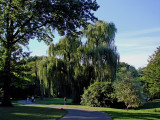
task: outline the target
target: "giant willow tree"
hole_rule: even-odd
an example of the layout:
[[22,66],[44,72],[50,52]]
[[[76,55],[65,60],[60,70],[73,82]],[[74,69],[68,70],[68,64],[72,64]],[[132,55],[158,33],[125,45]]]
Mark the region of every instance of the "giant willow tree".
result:
[[[86,42],[84,43],[81,42],[82,38],[74,33],[61,39],[57,44],[51,44],[49,48],[49,57],[42,60],[39,64],[39,74],[41,85],[41,93],[46,95],[52,93],[55,88],[54,92],[57,91],[65,98],[66,93],[63,92],[66,91],[72,96],[73,102],[80,102],[80,97],[83,93],[83,88],[86,87],[86,88],[92,83],[96,81],[101,81],[105,82],[108,81],[110,82],[114,80],[116,69],[118,59],[118,55],[114,43],[114,38],[116,30],[114,24],[100,21],[96,21],[95,23],[91,24],[85,29],[82,32],[86,38]],[[65,89],[67,85],[70,90]]]
[[4,106],[11,106],[10,95],[10,85],[12,81],[12,74],[13,72],[11,68],[12,68],[11,62],[12,60],[13,54],[16,50],[15,48],[20,45],[27,46],[30,39],[36,38],[40,41],[42,40],[48,43],[51,41],[54,36],[50,36],[49,32],[50,33],[55,29],[62,35],[71,33],[72,31],[76,32],[76,27],[86,26],[88,20],[95,20],[95,18],[92,12],[97,10],[99,6],[97,4],[95,0],[94,1],[90,0],[63,0],[65,1],[59,0],[1,0],[0,3],[0,44],[3,48],[3,50],[4,62],[3,70],[4,94],[2,104]]

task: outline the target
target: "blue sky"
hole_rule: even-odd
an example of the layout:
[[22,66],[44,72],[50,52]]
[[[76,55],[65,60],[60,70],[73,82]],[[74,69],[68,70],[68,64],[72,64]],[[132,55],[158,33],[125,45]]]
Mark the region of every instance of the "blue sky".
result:
[[[108,22],[112,22],[116,25],[117,31],[115,39],[115,43],[118,49],[118,51],[120,55],[120,61],[125,62],[136,67],[137,68],[146,66],[148,62],[147,61],[150,55],[152,55],[158,46],[160,46],[160,0],[97,0],[97,1],[100,6],[100,8],[95,12],[95,16],[99,19]],[[30,43],[29,47],[32,52],[31,56],[38,55],[46,55],[47,47],[43,42],[39,43],[35,40],[31,40]],[[57,37],[54,39],[54,43],[58,41],[60,37],[56,36]],[[57,34],[56,31],[55,34]]]

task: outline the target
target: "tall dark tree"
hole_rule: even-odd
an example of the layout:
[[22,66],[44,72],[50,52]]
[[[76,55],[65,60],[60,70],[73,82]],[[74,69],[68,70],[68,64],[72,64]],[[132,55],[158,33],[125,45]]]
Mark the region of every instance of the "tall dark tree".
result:
[[74,31],[76,32],[76,28],[81,26],[85,27],[87,25],[87,21],[90,20],[95,20],[95,18],[92,12],[97,10],[99,6],[97,4],[95,0],[94,1],[90,0],[63,0],[65,1],[59,0],[1,0],[0,5],[0,45],[3,46],[4,50],[4,65],[3,69],[4,77],[3,76],[4,85],[3,90],[4,88],[4,95],[2,103],[3,106],[11,106],[10,95],[10,85],[12,81],[12,77],[11,75],[13,71],[11,69],[11,65],[12,55],[15,51],[15,47],[20,45],[27,46],[30,39],[32,39],[36,37],[40,41],[42,40],[48,43],[51,41],[54,36],[49,36],[51,32],[56,29],[62,35],[66,34],[70,34],[73,30]]
[[143,70],[142,79],[141,79],[143,83],[144,91],[147,97],[156,98],[160,98],[160,47],[158,47],[154,54],[151,55],[148,61],[149,62],[147,66],[147,68],[146,66]]

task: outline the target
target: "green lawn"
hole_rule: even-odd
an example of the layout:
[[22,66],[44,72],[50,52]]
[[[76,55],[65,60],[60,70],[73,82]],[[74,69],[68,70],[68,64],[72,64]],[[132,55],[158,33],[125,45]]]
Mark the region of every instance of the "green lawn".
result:
[[128,111],[124,109],[107,108],[99,107],[90,107],[78,105],[71,105],[71,98],[68,102],[69,105],[63,105],[63,99],[58,98],[50,99],[52,98],[48,98],[41,101],[36,101],[37,103],[55,105],[59,105],[69,107],[73,107],[89,109],[94,109],[100,111],[106,112],[107,113],[115,120],[160,120],[160,99],[157,99],[147,103],[146,102],[144,106],[138,109],[131,109]]
[[14,103],[14,107],[0,107],[0,120],[56,120],[62,117],[66,114],[66,111],[57,109],[43,107],[27,105],[23,105],[16,103]]

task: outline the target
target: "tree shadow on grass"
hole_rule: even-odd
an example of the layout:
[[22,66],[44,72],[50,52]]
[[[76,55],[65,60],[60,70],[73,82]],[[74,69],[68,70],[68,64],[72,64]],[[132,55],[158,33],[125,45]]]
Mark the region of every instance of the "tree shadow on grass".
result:
[[156,108],[160,108],[160,102],[155,101],[152,101],[145,103],[144,106],[140,107],[139,109],[149,109]]
[[56,120],[61,117],[63,117],[66,113],[66,111],[58,109],[50,108],[43,107],[33,106],[29,106],[20,105],[10,108],[4,108],[6,107],[0,108],[0,119],[3,120]]
[[111,116],[114,120],[159,120],[160,118],[160,114],[152,113],[132,113],[128,111],[127,113],[127,111],[125,112],[109,111],[103,111],[105,112]]

